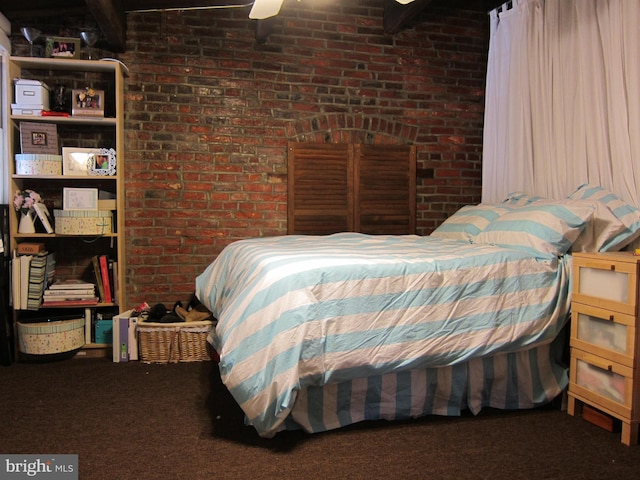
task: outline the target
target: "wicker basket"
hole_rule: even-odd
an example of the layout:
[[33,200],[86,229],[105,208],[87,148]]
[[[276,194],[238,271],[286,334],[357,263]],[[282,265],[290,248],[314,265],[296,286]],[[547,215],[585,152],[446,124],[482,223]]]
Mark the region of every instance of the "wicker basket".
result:
[[213,321],[163,323],[137,322],[137,331],[139,346],[139,357],[142,362],[149,363],[169,363],[207,361],[211,360],[210,347],[207,341],[207,337],[213,326]]

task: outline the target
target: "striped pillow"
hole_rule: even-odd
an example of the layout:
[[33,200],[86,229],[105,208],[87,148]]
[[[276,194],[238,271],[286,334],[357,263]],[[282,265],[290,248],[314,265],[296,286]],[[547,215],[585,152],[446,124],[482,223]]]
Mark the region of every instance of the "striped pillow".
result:
[[444,239],[463,240],[469,242],[478,234],[490,223],[505,213],[511,211],[511,208],[505,205],[497,204],[481,204],[477,205],[468,205],[463,207],[451,216],[431,233],[432,237]]
[[559,256],[568,252],[574,242],[586,227],[593,215],[594,211],[593,207],[578,205],[544,204],[532,204],[532,205],[516,208],[493,221],[480,233],[473,239],[473,243],[492,244],[520,249],[529,252],[549,254]]
[[537,201],[544,200],[544,197],[537,196],[533,196],[529,194],[522,192],[513,192],[508,194],[506,198],[501,203],[517,206],[521,206],[528,205]]
[[[623,225],[622,231],[617,231],[604,241],[599,251],[619,251],[640,236],[640,210],[634,206],[624,201],[615,194],[604,188],[596,185],[584,184],[567,197],[571,199],[579,199],[596,200],[604,204]],[[603,219],[602,224],[607,223]]]

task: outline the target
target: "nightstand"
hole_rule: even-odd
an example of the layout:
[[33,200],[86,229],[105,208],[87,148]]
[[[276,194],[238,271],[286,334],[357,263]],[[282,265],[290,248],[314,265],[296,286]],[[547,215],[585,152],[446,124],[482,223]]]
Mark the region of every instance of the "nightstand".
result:
[[629,252],[613,252],[609,253],[573,253],[573,284],[572,299],[570,380],[568,394],[568,414],[580,416],[584,403],[623,422],[621,440],[624,445],[637,445],[640,420],[640,351],[638,335],[638,281],[640,258]]

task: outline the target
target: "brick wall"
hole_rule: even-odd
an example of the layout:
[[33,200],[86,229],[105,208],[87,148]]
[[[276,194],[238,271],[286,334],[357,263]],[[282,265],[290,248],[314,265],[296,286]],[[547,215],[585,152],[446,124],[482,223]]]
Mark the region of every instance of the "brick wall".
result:
[[486,9],[461,7],[444,0],[433,1],[409,28],[391,37],[382,31],[382,0],[319,0],[314,3],[287,1],[265,45],[255,42],[254,23],[247,18],[248,9],[172,11],[127,14],[127,53],[119,57],[131,68],[125,87],[128,290],[129,304],[182,301],[193,291],[195,278],[233,239],[286,234],[286,146],[288,141],[407,143],[418,145],[418,233],[427,234],[460,206],[480,201],[482,131],[488,28]]

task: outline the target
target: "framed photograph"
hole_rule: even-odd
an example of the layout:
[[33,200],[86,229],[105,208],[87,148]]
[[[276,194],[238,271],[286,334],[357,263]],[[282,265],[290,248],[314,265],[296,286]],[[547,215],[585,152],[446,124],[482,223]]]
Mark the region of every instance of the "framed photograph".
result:
[[75,59],[80,58],[80,38],[64,37],[46,37],[46,57],[55,58]]
[[91,88],[87,88],[83,89],[76,89],[72,90],[72,116],[79,116],[104,117],[104,91]]
[[98,154],[104,149],[95,149],[72,147],[62,147],[63,165],[63,175],[76,176],[88,176],[90,169],[94,163],[93,157]]
[[89,159],[89,175],[106,176],[114,176],[116,173],[116,153],[114,149],[101,149]]
[[51,124],[35,122],[20,122],[21,153],[26,154],[44,154],[59,155],[57,127],[55,124]]
[[87,210],[98,211],[98,188],[75,188],[63,187],[63,210]]

